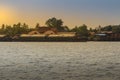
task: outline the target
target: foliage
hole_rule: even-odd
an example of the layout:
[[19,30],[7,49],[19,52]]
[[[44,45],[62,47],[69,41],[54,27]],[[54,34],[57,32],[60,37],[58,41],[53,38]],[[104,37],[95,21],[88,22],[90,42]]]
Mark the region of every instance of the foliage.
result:
[[27,33],[28,33],[29,29],[27,24],[23,23],[25,24],[17,23],[19,24],[14,24],[13,26],[5,25],[3,24],[2,28],[0,29],[0,33],[3,34],[7,35],[8,36],[13,36],[22,34]]
[[103,27],[100,29],[103,31],[112,31],[114,33],[120,33],[120,25],[111,25]]
[[61,19],[57,19],[54,17],[49,19],[48,19],[45,24],[49,27],[55,28],[59,31],[68,31],[70,29],[66,26],[63,26],[63,21]]
[[113,26],[112,29],[113,33],[120,33],[120,25],[116,26]]
[[79,36],[83,36],[87,37],[88,35],[88,30],[86,25],[85,24],[79,27],[76,26],[76,27],[71,30],[72,31],[77,32],[75,33]]
[[51,18],[46,21],[46,25],[49,27],[61,27],[63,25],[63,21],[61,19],[57,19],[53,17],[54,18]]
[[109,25],[108,26],[102,27],[101,30],[104,31],[112,31],[112,27],[114,26]]
[[35,27],[36,30],[38,30],[40,26],[40,24],[38,22]]

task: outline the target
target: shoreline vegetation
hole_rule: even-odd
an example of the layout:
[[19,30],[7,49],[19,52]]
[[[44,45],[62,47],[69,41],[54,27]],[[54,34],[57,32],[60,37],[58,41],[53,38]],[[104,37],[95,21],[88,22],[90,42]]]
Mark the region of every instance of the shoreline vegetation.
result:
[[38,22],[34,28],[30,28],[26,23],[21,24],[21,23],[11,25],[7,25],[3,24],[0,29],[0,41],[10,41],[15,42],[13,41],[22,42],[26,42],[24,41],[32,42],[36,41],[37,42],[73,42],[90,41],[120,41],[120,25],[110,25],[102,27],[103,26],[99,26],[93,29],[93,28],[88,29],[88,26],[84,24],[81,26],[75,26],[75,27],[71,29],[67,26],[65,26],[63,25],[63,21],[60,19],[58,19],[54,17],[49,19],[45,22],[46,26],[40,26],[40,25]]

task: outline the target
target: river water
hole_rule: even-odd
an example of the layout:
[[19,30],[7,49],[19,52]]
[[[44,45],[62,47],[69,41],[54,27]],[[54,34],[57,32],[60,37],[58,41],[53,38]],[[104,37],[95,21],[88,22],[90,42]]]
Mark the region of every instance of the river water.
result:
[[120,42],[72,42],[46,42],[1,42],[0,45],[0,80],[120,80]]

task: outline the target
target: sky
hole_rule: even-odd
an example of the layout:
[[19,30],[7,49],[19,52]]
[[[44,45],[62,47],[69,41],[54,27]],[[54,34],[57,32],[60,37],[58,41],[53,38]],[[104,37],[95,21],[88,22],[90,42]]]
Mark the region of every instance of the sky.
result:
[[66,25],[71,28],[76,27],[74,26],[79,26],[83,24],[85,24],[89,26],[90,27],[98,27],[99,25],[103,26],[111,24],[111,25],[120,24],[120,0],[0,0],[0,25],[5,24],[11,25],[19,22],[24,23],[24,22],[28,24],[32,27],[33,27],[37,24],[35,23],[40,23],[41,26],[44,26],[47,19],[48,20],[50,18],[55,17],[59,19],[62,19],[64,23],[64,25]]

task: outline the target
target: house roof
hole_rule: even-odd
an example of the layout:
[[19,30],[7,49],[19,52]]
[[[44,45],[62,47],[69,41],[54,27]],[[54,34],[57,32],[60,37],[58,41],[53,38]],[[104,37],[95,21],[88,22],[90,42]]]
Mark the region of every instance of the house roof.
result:
[[114,32],[110,31],[103,31],[100,33],[106,33],[107,34],[108,33],[109,34]]
[[37,31],[35,30],[28,33],[28,34],[32,35],[37,34],[41,34]]
[[49,27],[41,26],[43,27],[39,27],[38,30],[40,33],[44,33],[44,32],[52,30],[52,31],[57,32],[57,30],[58,29]]

